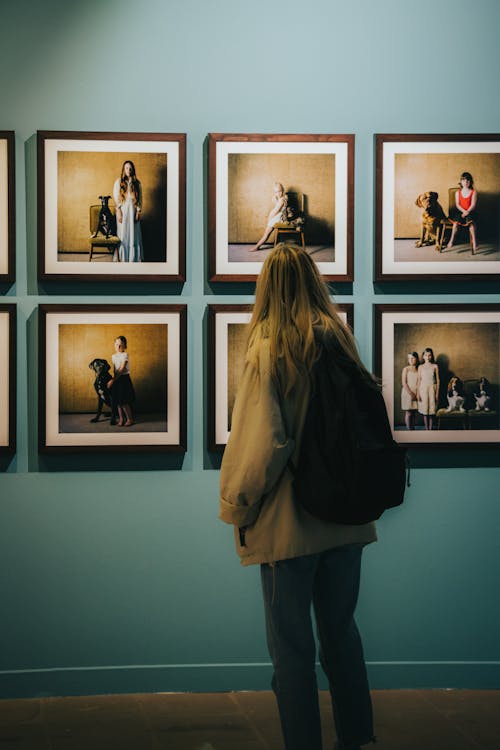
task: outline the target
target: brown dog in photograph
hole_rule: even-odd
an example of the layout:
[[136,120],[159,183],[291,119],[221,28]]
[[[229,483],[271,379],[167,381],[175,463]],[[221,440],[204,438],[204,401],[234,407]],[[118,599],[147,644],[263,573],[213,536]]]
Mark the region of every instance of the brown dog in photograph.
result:
[[428,191],[417,196],[415,203],[418,207],[423,208],[420,239],[416,243],[416,247],[421,247],[425,245],[438,244],[438,232],[441,224],[447,218],[438,200],[438,193],[433,191]]
[[448,406],[446,409],[447,412],[457,411],[462,413],[465,412],[464,406],[465,400],[463,392],[463,383],[458,377],[454,376],[449,381],[447,389],[447,394]]

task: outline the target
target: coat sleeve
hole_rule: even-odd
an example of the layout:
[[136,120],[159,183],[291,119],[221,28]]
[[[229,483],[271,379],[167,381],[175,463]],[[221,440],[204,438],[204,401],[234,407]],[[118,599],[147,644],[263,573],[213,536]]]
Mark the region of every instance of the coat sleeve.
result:
[[247,361],[236,399],[232,416],[231,431],[222,462],[220,480],[220,520],[241,527],[252,525],[258,516],[263,498],[278,481],[294,449],[294,440],[287,437],[276,384],[271,376],[268,350],[264,349],[255,363]]

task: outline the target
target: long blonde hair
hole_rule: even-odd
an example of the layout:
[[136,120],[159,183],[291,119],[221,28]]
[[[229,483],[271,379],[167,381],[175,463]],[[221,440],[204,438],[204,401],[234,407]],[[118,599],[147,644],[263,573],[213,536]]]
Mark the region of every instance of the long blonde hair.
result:
[[[140,182],[137,178],[134,164],[131,160],[127,160],[123,163],[120,178],[120,200],[123,204],[126,200],[127,192],[130,190],[133,205],[137,205],[139,198],[139,190]],[[126,163],[131,165],[131,170],[130,179],[126,176],[125,167]]]
[[321,328],[327,338],[339,346],[340,350],[364,377],[373,382],[373,378],[361,362],[352,332],[339,316],[337,307],[330,299],[328,289],[314,262],[306,251],[297,246],[281,243],[267,256],[257,281],[255,303],[248,331],[248,355],[251,360],[253,346],[266,338],[269,343],[272,376],[279,379],[278,360],[282,360],[284,368],[282,383],[285,395],[291,391],[296,382],[299,372],[304,367],[310,371],[320,353],[314,333],[314,326]]

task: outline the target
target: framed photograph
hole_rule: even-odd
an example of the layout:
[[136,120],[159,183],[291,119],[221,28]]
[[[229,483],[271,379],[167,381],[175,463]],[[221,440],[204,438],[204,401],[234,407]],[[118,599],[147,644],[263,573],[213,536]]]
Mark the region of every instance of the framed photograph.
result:
[[2,407],[0,411],[0,454],[9,454],[15,452],[16,444],[16,323],[16,308],[14,304],[0,304],[0,403]]
[[[243,373],[246,348],[246,329],[251,317],[253,306],[241,304],[231,305],[209,305],[208,316],[209,361],[208,380],[208,443],[210,451],[223,451],[227,442],[231,427],[231,417],[238,384]],[[350,304],[338,304],[341,317],[353,329],[354,305]]]
[[0,131],[0,282],[7,283],[13,283],[15,276],[15,136],[13,131]]
[[446,444],[500,444],[500,304],[446,305],[402,304],[398,305],[375,305],[375,372],[382,377],[383,392],[395,441],[411,445]]
[[415,280],[500,279],[500,134],[430,135],[391,135],[381,134],[376,136],[376,281]]
[[186,134],[150,133],[95,133],[38,131],[38,243],[40,280],[144,281],[159,282],[185,280]]
[[278,241],[287,241],[304,246],[317,263],[326,280],[353,281],[354,135],[279,135],[210,133],[209,138],[209,276],[211,281],[254,281],[259,274],[264,258]]
[[186,305],[40,305],[39,447],[42,452],[123,451],[171,451],[184,452],[186,448]]

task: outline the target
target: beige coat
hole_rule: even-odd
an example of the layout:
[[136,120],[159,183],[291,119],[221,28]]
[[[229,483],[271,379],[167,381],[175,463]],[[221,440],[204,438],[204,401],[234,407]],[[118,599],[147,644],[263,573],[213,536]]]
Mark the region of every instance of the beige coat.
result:
[[[284,400],[280,395],[278,383],[271,377],[269,347],[265,341],[246,364],[233,409],[231,431],[222,462],[220,480],[220,519],[234,525],[237,550],[243,565],[271,562],[315,553],[353,542],[368,543],[376,540],[375,524],[371,523],[359,526],[340,525],[322,521],[310,515],[294,498],[291,474],[287,464],[290,458],[295,462],[298,458],[301,434],[306,413],[309,393],[309,379],[304,371],[297,386]],[[240,527],[246,527],[245,546],[240,546]]]

